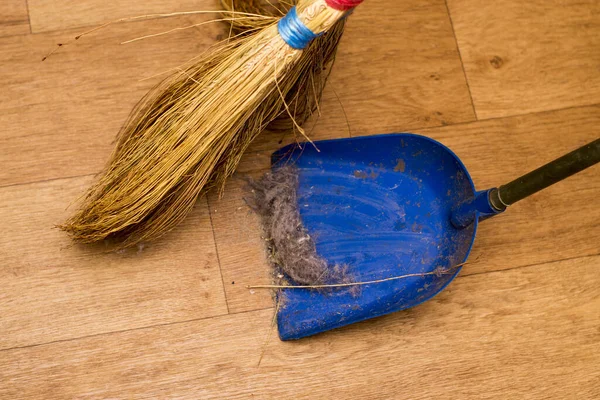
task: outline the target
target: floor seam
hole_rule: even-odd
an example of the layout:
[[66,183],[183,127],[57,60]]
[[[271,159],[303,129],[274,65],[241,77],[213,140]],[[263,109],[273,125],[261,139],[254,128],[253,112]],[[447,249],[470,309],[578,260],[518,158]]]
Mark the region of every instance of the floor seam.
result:
[[[501,273],[506,271],[510,271],[529,268],[547,264],[553,264],[572,260],[579,259],[599,257],[600,253],[590,254],[568,257],[561,259],[539,262],[540,263],[527,264],[508,268],[477,272],[471,273],[467,273],[457,276],[457,278],[464,278],[481,275],[496,273]],[[469,263],[467,262],[466,267]]]
[[211,204],[207,195],[206,202],[208,210],[211,227],[211,229],[213,236],[213,241],[214,245],[220,273],[225,301],[226,306],[228,315],[230,314],[230,310],[228,302],[227,294],[224,277],[223,276],[222,266],[219,253],[217,242],[216,234],[214,226],[213,218],[211,210]]
[[151,329],[195,322],[234,315],[239,315],[254,312],[258,312],[272,309],[275,307],[267,307],[263,308],[249,310],[228,314],[218,314],[206,317],[195,318],[190,320],[176,321],[157,324],[127,329],[104,332],[77,337],[46,342],[27,345],[4,348],[0,348],[0,353],[15,350],[25,349],[74,341],[87,339],[97,337],[123,333],[147,329]]
[[100,172],[96,172],[92,173],[79,175],[68,176],[52,178],[45,179],[20,183],[9,184],[5,185],[0,185],[0,190],[7,188],[13,187],[30,185],[35,184],[46,183],[60,180],[73,179],[87,177],[91,177],[96,175]]
[[519,114],[514,114],[503,116],[494,117],[479,119],[472,121],[461,122],[457,123],[440,126],[436,126],[421,128],[422,130],[439,129],[440,127],[444,127],[464,125],[476,123],[488,122],[511,118],[523,117],[540,115],[557,112],[573,110],[586,108],[593,107],[599,107],[600,103],[591,103],[587,104],[551,109],[539,111],[535,111]]
[[33,33],[32,27],[30,13],[31,15],[29,4],[29,0],[25,0],[25,3],[27,12],[28,22],[30,34],[34,34]]
[[474,115],[476,121],[479,121],[479,118],[476,109],[471,88],[469,82],[460,48],[456,32],[452,18],[449,6],[448,5],[448,0],[445,0],[445,4],[454,39],[455,40],[456,50],[460,61],[463,74],[468,91]]

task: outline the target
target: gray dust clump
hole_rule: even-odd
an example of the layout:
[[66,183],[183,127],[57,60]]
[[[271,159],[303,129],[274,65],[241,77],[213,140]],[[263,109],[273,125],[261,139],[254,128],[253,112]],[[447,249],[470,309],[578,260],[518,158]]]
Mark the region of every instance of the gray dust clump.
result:
[[276,272],[282,272],[297,284],[310,286],[315,285],[352,283],[345,265],[328,265],[327,261],[317,254],[315,243],[302,223],[298,207],[297,189],[299,180],[296,166],[284,166],[266,174],[258,180],[249,180],[249,185],[253,195],[245,199],[249,206],[260,216],[264,232],[268,245],[269,259]]

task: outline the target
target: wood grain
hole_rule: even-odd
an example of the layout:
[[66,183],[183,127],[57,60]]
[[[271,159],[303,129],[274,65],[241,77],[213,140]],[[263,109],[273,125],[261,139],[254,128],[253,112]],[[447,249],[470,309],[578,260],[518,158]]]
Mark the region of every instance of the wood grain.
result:
[[0,36],[6,36],[26,34],[30,33],[29,19],[26,0],[3,0],[0,4]]
[[483,0],[447,0],[478,117],[481,119],[600,103],[600,3],[596,0],[536,0],[524,2],[516,0],[498,2]]
[[81,398],[123,398],[260,399],[293,398],[301,399],[408,398],[414,399],[453,398],[591,399],[600,396],[598,309],[600,305],[599,257],[589,257],[487,274],[459,278],[442,294],[419,307],[296,342],[281,343],[275,336],[265,345],[273,310],[267,310],[105,335],[0,352],[0,396],[11,399],[32,398],[62,399]]
[[140,2],[121,0],[113,0],[109,1],[95,0],[80,1],[74,0],[28,0],[30,11],[32,31],[36,33],[61,30],[92,25],[98,25],[118,19],[150,14],[202,10],[218,10],[218,0],[149,0]]
[[[600,255],[600,210],[597,206],[600,195],[600,167],[594,167],[513,206],[505,213],[481,224],[469,264],[462,273],[469,274],[493,271],[586,255]],[[599,137],[597,128],[600,124],[600,106],[592,106],[574,109],[420,130],[416,132],[432,137],[450,147],[464,162],[471,174],[478,189],[497,187]],[[245,285],[268,284],[270,279],[259,221],[242,199],[249,194],[244,184],[245,176],[260,177],[269,167],[269,157],[272,151],[287,143],[288,138],[278,145],[277,136],[273,136],[271,142],[262,142],[262,146],[246,154],[240,172],[228,185],[222,200],[213,195],[209,200],[216,241],[222,268],[229,307],[237,312],[263,308],[273,303],[270,296],[260,292],[248,298]]]
[[113,139],[136,103],[149,89],[161,80],[161,76],[148,80],[141,80],[176,67],[205,50],[224,29],[219,26],[206,27],[200,32],[192,30],[120,46],[121,41],[188,24],[181,19],[167,19],[117,25],[94,36],[85,37],[61,50],[45,61],[40,60],[59,43],[73,37],[78,31],[0,38],[0,48],[6,56],[0,66],[0,84],[4,93],[0,98],[0,158],[0,186],[94,173],[101,169],[111,152]]
[[0,188],[0,252],[2,259],[0,266],[0,349],[44,343],[115,331],[226,314],[227,310],[209,216],[205,201],[200,202],[192,214],[180,228],[160,241],[121,253],[107,252],[106,246],[86,247],[73,246],[65,234],[53,227],[63,221],[69,211],[65,210],[90,182],[90,178],[58,179],[50,182]]
[[[269,331],[274,312],[270,292],[246,290],[245,285],[270,281],[259,224],[244,202],[246,176],[258,177],[269,168],[271,151],[296,140],[293,134],[265,133],[252,144],[220,201],[216,193],[200,200],[191,216],[164,239],[124,253],[107,253],[104,246],[77,247],[53,227],[67,216],[66,207],[81,194],[111,152],[113,138],[134,105],[161,77],[139,81],[177,66],[206,49],[226,32],[222,25],[209,25],[125,46],[125,40],[207,20],[215,15],[155,19],[141,22],[115,24],[62,49],[44,63],[39,60],[53,47],[100,23],[141,14],[216,8],[217,0],[123,1],[30,0],[31,36],[25,0],[4,0],[0,6],[0,247],[0,399],[142,398],[237,399],[455,398],[600,399],[600,313],[600,207],[600,166],[589,170],[517,204],[503,215],[481,224],[469,265],[441,295],[419,307],[296,342],[282,343]],[[322,104],[322,115],[305,124],[315,140],[403,131],[422,133],[445,143],[464,161],[479,189],[500,185],[599,136],[600,104],[600,4],[594,0],[505,2],[441,0],[408,1],[368,0],[350,18]]]
[[[335,92],[345,109],[353,134],[384,133],[431,126],[436,126],[474,120],[475,117],[444,0],[427,0],[417,2],[390,0],[371,0],[361,5],[348,20],[348,24],[329,87]],[[336,130],[346,130],[345,123],[338,123]],[[382,23],[382,9],[386,14],[386,23]],[[337,97],[330,100],[338,103]]]

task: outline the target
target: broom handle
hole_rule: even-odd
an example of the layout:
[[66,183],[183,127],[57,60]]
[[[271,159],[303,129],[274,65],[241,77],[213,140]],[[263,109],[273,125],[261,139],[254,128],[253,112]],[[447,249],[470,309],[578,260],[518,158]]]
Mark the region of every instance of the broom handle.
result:
[[600,162],[600,139],[598,139],[573,151],[535,170],[491,191],[489,195],[489,203],[498,211],[503,211],[509,206],[523,199]]

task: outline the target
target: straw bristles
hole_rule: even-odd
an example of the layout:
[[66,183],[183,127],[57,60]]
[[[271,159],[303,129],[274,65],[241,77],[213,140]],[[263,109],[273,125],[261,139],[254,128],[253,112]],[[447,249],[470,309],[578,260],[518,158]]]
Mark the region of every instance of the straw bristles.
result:
[[[295,130],[297,125],[303,125],[318,108],[326,82],[334,62],[337,48],[344,31],[345,20],[341,19],[327,33],[314,40],[301,54],[302,61],[298,64],[297,75],[297,82],[286,98],[292,117],[285,111],[280,116],[268,125],[268,130],[281,132]],[[226,11],[223,15],[231,20],[231,34],[241,34],[268,26],[270,21],[263,19],[243,17],[247,14],[281,18],[288,12],[290,8],[297,4],[298,0],[221,0],[221,4]]]
[[[300,82],[307,86],[305,72],[314,70],[316,63],[321,69],[324,60],[316,60],[302,55],[308,52],[291,49],[279,36],[275,20],[261,30],[222,44],[193,64],[182,67],[180,72],[166,79],[148,94],[134,111],[118,137],[117,146],[105,171],[88,193],[80,209],[61,227],[77,241],[87,243],[114,238],[120,246],[126,247],[157,238],[172,229],[191,211],[198,197],[214,186],[222,186],[225,179],[233,173],[246,149],[253,139],[286,110],[284,98],[293,98]],[[330,30],[345,14],[325,6],[324,0],[299,0],[298,13],[311,30],[318,32]],[[335,52],[335,44],[331,44],[330,53]]]
[[286,1],[282,0],[278,1],[262,0],[221,0],[221,5],[225,11],[223,13],[224,17],[232,19],[231,27],[233,32],[238,33],[242,33],[257,28],[263,28],[268,26],[268,22],[260,20],[254,20],[250,21],[238,18],[236,13],[247,13],[279,18],[283,17],[289,10],[293,6],[297,3],[297,0],[292,0]]

